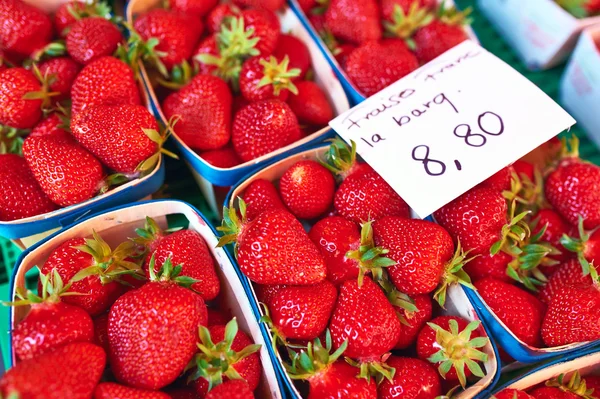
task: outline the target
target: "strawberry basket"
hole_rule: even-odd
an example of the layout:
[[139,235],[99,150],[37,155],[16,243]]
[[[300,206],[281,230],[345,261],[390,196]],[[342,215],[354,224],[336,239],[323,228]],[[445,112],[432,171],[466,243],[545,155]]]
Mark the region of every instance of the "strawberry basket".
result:
[[[267,344],[275,366],[291,397],[298,398],[306,397],[306,386],[296,385],[288,372],[290,359],[275,346],[278,341],[278,334],[274,334],[268,320],[270,316],[266,309],[259,301],[261,286],[252,282],[249,278],[241,274],[242,279],[251,299],[256,317],[266,321],[263,330]],[[300,161],[308,160],[317,161],[324,159],[329,147],[320,145],[272,163],[260,171],[250,174],[233,187],[228,196],[226,203],[231,210],[236,204],[237,200],[251,184],[259,179],[275,182],[279,180],[290,167]],[[470,383],[465,390],[455,394],[457,398],[486,398],[500,377],[499,370],[500,365],[497,350],[493,342],[489,339],[481,349],[486,355],[488,359],[481,363],[485,373],[478,381]],[[445,307],[434,313],[439,316],[443,315],[456,316],[472,322],[480,320],[477,313],[469,301],[462,287],[452,284],[448,289]],[[483,336],[488,336],[488,330],[484,323],[479,326]],[[399,356],[411,356],[403,352],[399,352],[404,354]],[[311,384],[311,395],[315,395],[312,390]],[[293,306],[290,301],[289,306]],[[307,224],[303,225],[307,228]]]
[[[136,228],[143,228],[147,217],[152,217],[160,228],[174,227],[185,228],[197,232],[205,241],[214,261],[217,276],[220,281],[220,293],[218,298],[222,311],[229,311],[237,320],[240,329],[246,332],[256,344],[260,345],[259,353],[262,372],[256,393],[257,397],[267,397],[280,398],[284,397],[279,387],[278,382],[261,329],[254,316],[250,302],[228,254],[222,249],[216,247],[218,240],[214,230],[203,216],[193,207],[185,202],[173,200],[155,200],[119,207],[86,218],[51,236],[24,251],[17,262],[11,281],[11,295],[15,296],[18,288],[25,287],[26,280],[31,283],[31,269],[43,265],[53,250],[63,241],[78,237],[89,237],[93,230],[104,237],[109,245],[115,245],[132,237]],[[27,315],[27,305],[11,308],[10,317],[10,325],[14,327]],[[11,354],[7,367],[15,366],[16,359],[12,343],[12,331],[8,337],[11,341],[9,346]]]
[[[331,130],[325,127],[316,131],[308,129],[307,134],[298,140],[266,154],[232,167],[216,167],[204,159],[178,136],[175,129],[173,139],[184,160],[193,172],[194,176],[214,211],[218,211],[219,201],[215,196],[215,186],[222,187],[228,187],[250,172],[258,169],[273,160],[280,159],[292,153],[331,136]],[[324,92],[335,116],[349,110],[349,103],[341,85],[319,49],[291,9],[286,7],[277,14],[281,28],[281,32],[287,33],[301,40],[308,49],[312,64],[313,80]],[[141,65],[141,72],[148,95],[151,100],[153,111],[158,119],[164,122],[168,120],[157,94],[157,90],[152,85],[153,81],[147,68]],[[130,0],[127,5],[126,14],[128,22],[132,25],[138,16],[152,9],[159,7],[160,2],[156,0]]]

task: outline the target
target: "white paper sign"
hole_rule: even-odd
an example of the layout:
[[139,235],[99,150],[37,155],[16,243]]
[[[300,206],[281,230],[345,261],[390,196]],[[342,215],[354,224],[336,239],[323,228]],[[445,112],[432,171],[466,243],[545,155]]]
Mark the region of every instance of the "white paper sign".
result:
[[457,46],[330,122],[330,126],[348,142],[352,140],[356,142],[358,152],[422,218],[429,215],[507,165],[513,162],[575,123],[574,119],[542,91],[505,63],[475,43],[468,41]]

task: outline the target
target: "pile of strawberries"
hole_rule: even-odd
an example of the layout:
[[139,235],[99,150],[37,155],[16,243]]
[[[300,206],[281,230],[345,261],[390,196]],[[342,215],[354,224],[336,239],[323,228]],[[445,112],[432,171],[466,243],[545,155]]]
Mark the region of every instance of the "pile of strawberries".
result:
[[[327,162],[320,163],[310,159],[302,160],[289,167],[277,182],[260,179],[252,180],[238,199],[239,209],[224,209],[220,246],[235,242],[235,252],[240,269],[252,282],[276,345],[287,360],[286,368],[290,378],[308,381],[309,398],[349,397],[372,398],[395,398],[400,391],[404,398],[433,399],[451,389],[461,389],[485,375],[481,365],[489,358],[483,348],[489,341],[479,321],[469,321],[454,315],[441,315],[449,284],[471,284],[461,267],[469,260],[444,228],[433,222],[411,219],[408,206],[370,166],[357,160],[354,148],[335,140],[327,152]],[[307,234],[302,224],[311,226]]]
[[40,278],[37,294],[20,288],[14,306],[30,305],[28,313],[12,330],[14,354],[18,362],[0,380],[0,396],[4,398],[51,399],[183,399],[195,398],[218,399],[232,398],[251,399],[261,379],[262,369],[258,352],[260,345],[255,345],[247,334],[238,330],[236,319],[231,319],[228,308],[219,306],[221,285],[215,269],[215,261],[201,234],[192,230],[179,230],[170,234],[162,230],[148,217],[145,228],[136,230],[138,236],[120,244],[114,250],[94,231],[91,238],[75,238],[64,241],[52,251],[40,269]]
[[600,0],[555,0],[555,2],[577,18],[584,18],[592,16],[600,15]]
[[221,168],[230,168],[257,158],[297,141],[327,124],[335,116],[326,95],[314,81],[310,53],[305,43],[292,35],[283,33],[276,12],[284,6],[284,1],[238,1],[220,4],[216,1],[182,1],[170,0],[170,9],[153,9],[137,15],[134,23],[135,33],[132,40],[147,65],[153,67],[151,78],[166,118],[178,118],[173,129],[178,137],[211,165]]
[[297,0],[315,29],[359,92],[365,96],[371,96],[460,43],[469,38],[463,26],[470,23],[467,17],[468,11],[462,13],[435,0],[333,0],[326,2],[315,0]]
[[10,221],[34,216],[83,202],[118,185],[153,171],[160,158],[161,145],[164,139],[154,118],[142,104],[134,70],[116,55],[128,60],[121,32],[103,3],[88,5],[78,2],[64,3],[52,17],[20,0],[0,0],[0,184],[4,190],[0,201],[0,221]]
[[565,399],[588,398],[595,398],[600,390],[600,376],[590,375],[582,378],[579,371],[575,371],[567,382],[566,375],[562,374],[526,391],[509,388],[505,389],[491,397],[491,399]]

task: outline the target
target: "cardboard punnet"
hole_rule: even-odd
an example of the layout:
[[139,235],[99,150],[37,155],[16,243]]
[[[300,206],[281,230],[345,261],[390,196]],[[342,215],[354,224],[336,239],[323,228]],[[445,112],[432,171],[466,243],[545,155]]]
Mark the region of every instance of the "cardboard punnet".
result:
[[[204,238],[215,262],[215,268],[220,280],[222,302],[237,319],[240,329],[249,334],[253,341],[262,346],[259,352],[263,369],[261,383],[256,391],[257,397],[270,397],[279,399],[284,397],[279,386],[276,374],[260,327],[253,313],[252,306],[229,256],[222,248],[217,248],[218,239],[216,233],[204,217],[193,207],[185,202],[174,200],[158,200],[143,202],[112,209],[87,218],[66,228],[23,252],[17,262],[11,280],[11,293],[14,299],[17,287],[25,287],[25,273],[36,266],[41,266],[57,246],[69,239],[79,237],[90,237],[93,229],[113,247],[135,235],[135,229],[144,226],[146,216],[154,218],[161,228],[167,228],[167,215],[183,215],[189,223],[189,229],[196,231]],[[26,315],[27,307],[12,307],[10,314],[11,331]],[[13,353],[10,366],[16,361]]]
[[479,7],[499,32],[513,48],[527,67],[533,70],[540,69],[545,70],[560,64],[568,57],[575,45],[580,32],[586,27],[600,23],[600,16],[578,19],[562,8],[553,0],[478,0]]

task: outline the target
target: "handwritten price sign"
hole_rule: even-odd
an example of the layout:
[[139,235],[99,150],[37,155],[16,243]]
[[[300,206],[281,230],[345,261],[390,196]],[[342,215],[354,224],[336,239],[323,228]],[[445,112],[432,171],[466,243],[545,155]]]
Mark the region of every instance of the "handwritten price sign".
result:
[[330,122],[330,126],[347,141],[355,140],[359,153],[407,202],[419,216],[424,217],[432,213],[501,169],[574,124],[575,120],[543,92],[509,66],[473,42],[468,41],[459,45]]

